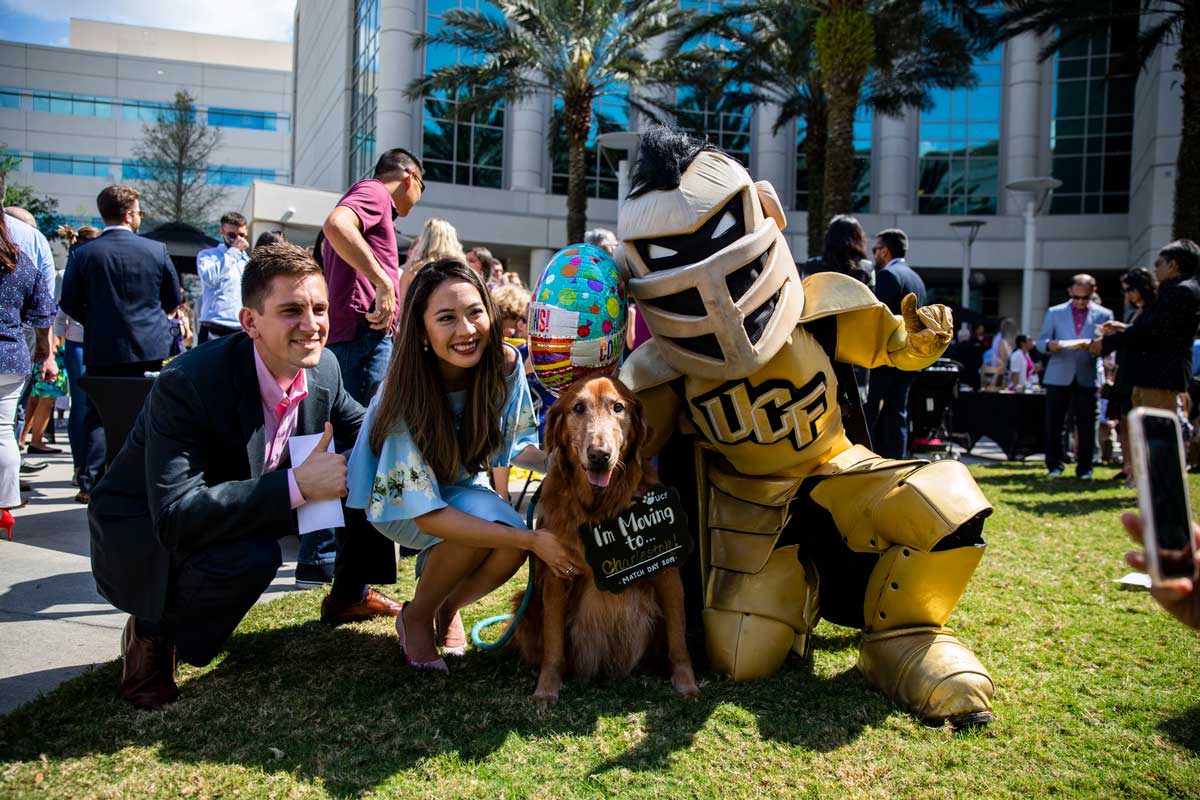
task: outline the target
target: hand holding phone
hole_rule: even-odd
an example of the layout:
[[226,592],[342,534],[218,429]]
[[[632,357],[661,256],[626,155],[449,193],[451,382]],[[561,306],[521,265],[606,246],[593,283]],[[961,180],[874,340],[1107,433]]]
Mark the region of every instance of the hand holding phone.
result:
[[[1186,625],[1195,629],[1200,629],[1200,594],[1193,579],[1184,577],[1165,580],[1151,587],[1151,594],[1164,609]],[[1142,519],[1137,514],[1125,513],[1122,517],[1122,523],[1135,543],[1142,544],[1145,536]],[[1125,554],[1125,560],[1130,567],[1143,571],[1147,571],[1147,558],[1143,551],[1132,551]],[[1192,522],[1193,551],[1200,545],[1200,526]]]
[[1179,578],[1195,579],[1197,570],[1181,430],[1177,415],[1158,409],[1140,407],[1132,410],[1128,416],[1134,478],[1138,491],[1146,566],[1155,586]]

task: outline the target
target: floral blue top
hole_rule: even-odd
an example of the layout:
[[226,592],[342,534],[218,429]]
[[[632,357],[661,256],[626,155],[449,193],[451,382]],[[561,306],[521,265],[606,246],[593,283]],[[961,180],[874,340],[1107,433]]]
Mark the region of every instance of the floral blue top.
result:
[[29,244],[37,230],[6,214],[5,219],[11,237],[18,246],[18,259],[14,271],[10,273],[0,270],[0,374],[28,375],[32,367],[29,350],[25,342],[22,322],[34,328],[50,328],[56,310],[53,295],[53,286],[46,273],[35,261],[34,250]]
[[[459,506],[455,499],[465,489],[487,491],[497,502],[504,503],[489,487],[486,472],[470,474],[463,469],[454,484],[441,485],[413,441],[407,427],[402,424],[386,439],[378,457],[371,451],[369,437],[379,397],[378,393],[369,406],[348,464],[348,489],[347,506],[366,509],[368,519],[387,534],[389,526],[379,524],[411,519],[450,505]],[[537,421],[520,359],[506,379],[507,397],[501,412],[502,444],[489,461],[491,468],[509,466],[513,458],[528,447],[538,445]],[[446,397],[458,426],[464,408],[466,392],[450,392]]]

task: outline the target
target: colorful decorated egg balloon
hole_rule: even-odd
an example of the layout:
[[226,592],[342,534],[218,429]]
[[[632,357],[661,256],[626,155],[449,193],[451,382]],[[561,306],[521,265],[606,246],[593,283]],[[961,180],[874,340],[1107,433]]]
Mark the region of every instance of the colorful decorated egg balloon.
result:
[[529,308],[528,330],[530,351],[535,375],[550,393],[556,396],[577,379],[597,374],[615,375],[624,345],[626,313],[625,288],[618,268],[607,251],[590,244],[570,245],[554,255],[538,280]]

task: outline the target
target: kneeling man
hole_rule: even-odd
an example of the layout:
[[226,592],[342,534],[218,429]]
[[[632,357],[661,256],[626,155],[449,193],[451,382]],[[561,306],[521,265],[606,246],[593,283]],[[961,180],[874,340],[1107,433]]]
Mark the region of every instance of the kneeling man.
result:
[[[118,693],[136,706],[155,709],[179,696],[174,679],[175,657],[199,667],[211,661],[281,566],[280,537],[297,532],[296,509],[307,502],[345,497],[346,463],[343,455],[324,451],[331,437],[339,450],[353,446],[365,411],[344,389],[336,359],[323,349],[329,329],[327,289],[320,267],[299,247],[282,244],[256,248],[243,273],[240,319],[244,332],[210,341],[171,362],[161,371],[125,444],[93,494],[89,507],[92,565],[99,592],[130,616],[123,633],[124,664]],[[399,613],[399,605],[366,584],[395,582],[396,564],[392,543],[370,528],[360,510],[346,509],[346,528],[338,530],[334,585],[322,605],[322,620],[335,623]],[[321,443],[302,464],[289,463],[288,437],[325,432]]]

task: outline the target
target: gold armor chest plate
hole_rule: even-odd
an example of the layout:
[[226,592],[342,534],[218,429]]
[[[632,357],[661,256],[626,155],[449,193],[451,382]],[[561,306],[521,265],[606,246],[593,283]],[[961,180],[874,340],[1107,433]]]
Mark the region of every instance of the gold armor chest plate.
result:
[[687,377],[684,382],[684,404],[688,415],[707,441],[726,457],[737,472],[749,475],[804,475],[847,446],[837,400],[837,383],[830,360],[817,340],[804,328],[799,326],[773,359],[757,372],[741,379],[711,380]]

